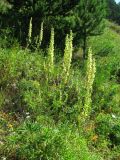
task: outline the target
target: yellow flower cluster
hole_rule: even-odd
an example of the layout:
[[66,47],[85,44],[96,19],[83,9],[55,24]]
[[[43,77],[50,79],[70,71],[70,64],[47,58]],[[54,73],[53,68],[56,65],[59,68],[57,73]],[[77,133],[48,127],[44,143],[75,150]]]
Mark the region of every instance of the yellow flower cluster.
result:
[[13,128],[13,125],[12,124],[8,124],[8,128],[11,129]]

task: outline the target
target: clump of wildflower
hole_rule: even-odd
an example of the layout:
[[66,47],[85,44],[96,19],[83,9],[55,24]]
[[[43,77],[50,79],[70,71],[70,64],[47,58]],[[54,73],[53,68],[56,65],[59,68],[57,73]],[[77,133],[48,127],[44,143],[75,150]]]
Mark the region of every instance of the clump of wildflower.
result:
[[98,135],[95,135],[90,139],[95,142],[98,140],[98,137],[99,139]]
[[10,130],[13,130],[13,125],[11,124],[9,124],[7,125]]
[[30,117],[30,113],[28,112],[26,112],[26,119],[29,119]]

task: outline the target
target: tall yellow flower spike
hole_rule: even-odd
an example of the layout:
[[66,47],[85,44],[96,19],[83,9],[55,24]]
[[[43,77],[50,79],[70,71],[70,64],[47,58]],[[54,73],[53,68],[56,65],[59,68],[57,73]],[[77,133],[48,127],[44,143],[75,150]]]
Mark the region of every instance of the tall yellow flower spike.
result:
[[32,33],[32,17],[30,18],[29,29],[28,38],[28,42],[31,43]]
[[84,110],[84,115],[87,116],[88,116],[91,110],[91,104],[92,100],[91,97],[93,86],[94,81],[95,77],[96,68],[95,59],[93,57],[91,47],[88,52],[87,68],[86,83],[86,93],[85,97]]
[[50,44],[49,43],[48,53],[49,63],[49,67],[50,71],[52,71],[54,67],[54,28],[52,28],[51,31]]

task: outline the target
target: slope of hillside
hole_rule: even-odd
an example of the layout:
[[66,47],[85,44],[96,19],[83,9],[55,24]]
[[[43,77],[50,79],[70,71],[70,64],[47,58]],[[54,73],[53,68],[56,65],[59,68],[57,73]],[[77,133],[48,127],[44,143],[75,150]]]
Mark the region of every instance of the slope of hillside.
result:
[[[102,152],[106,156],[103,158],[108,159],[112,159],[119,160],[120,158],[120,105],[120,33],[120,26],[110,22],[105,22],[107,23],[107,27],[104,31],[103,35],[97,36],[90,39],[89,45],[92,46],[93,51],[96,58],[97,66],[96,78],[94,86],[95,90],[94,89],[93,100],[94,108],[93,110],[98,112],[98,114],[95,119],[96,119],[96,126],[97,124],[96,133],[100,137],[98,144],[103,146]],[[108,149],[107,151],[106,147],[107,145]]]
[[[115,77],[113,76],[118,76],[114,74],[118,74],[120,66],[120,36],[119,32],[120,30],[120,26],[118,26],[112,23],[108,22],[106,22],[107,24],[107,26],[102,35],[94,37],[93,36],[90,40],[90,46],[92,46],[93,51],[97,61],[97,63],[99,67],[99,71],[96,73],[103,75],[105,71],[105,79],[103,76],[103,80],[108,80],[107,78],[116,78],[118,79],[115,79],[119,81],[119,77]],[[99,77],[98,75],[97,77]]]
[[[51,71],[49,56],[43,57],[43,51],[39,50],[34,53],[27,49],[22,49],[16,44],[10,48],[1,47],[0,50],[0,107],[0,158],[4,159],[35,160],[39,159],[44,160],[49,159],[54,160],[58,159],[67,160],[120,160],[120,44],[119,46],[120,38],[119,32],[120,27],[107,21],[107,26],[102,35],[90,38],[89,43],[93,51],[94,56],[96,60],[96,73],[94,85],[90,87],[90,96],[86,94],[89,88],[89,84],[87,77],[90,69],[91,70],[91,58],[88,58],[87,63],[90,67],[86,68],[86,63],[83,63],[71,68],[66,75],[63,69],[63,61],[66,61],[58,58],[57,63],[52,64],[53,67]],[[91,102],[91,96],[92,98],[92,106],[90,102],[85,109],[85,99]],[[69,60],[69,56],[67,59],[66,63],[70,68]],[[49,53],[45,51],[45,56]],[[93,66],[93,56],[92,58],[92,68]],[[94,78],[94,73],[89,72],[91,73]],[[7,44],[3,44],[4,47]],[[85,111],[88,114],[84,114]],[[53,55],[55,60],[56,57]],[[91,95],[91,90],[93,91]]]

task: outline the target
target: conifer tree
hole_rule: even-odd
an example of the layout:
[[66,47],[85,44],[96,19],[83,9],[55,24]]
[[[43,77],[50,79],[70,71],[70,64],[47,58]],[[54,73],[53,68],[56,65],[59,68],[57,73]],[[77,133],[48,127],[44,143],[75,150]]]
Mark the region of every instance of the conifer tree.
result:
[[[103,23],[101,23],[105,15],[105,4],[106,0],[63,0],[27,0],[23,1],[13,0],[8,0],[9,3],[13,6],[12,9],[8,15],[3,20],[5,23],[5,27],[6,23],[10,23],[6,25],[11,27],[12,29],[14,25],[14,36],[18,38],[21,37],[20,41],[24,43],[28,33],[28,29],[30,17],[33,17],[33,38],[39,34],[39,29],[40,23],[44,21],[45,37],[50,33],[50,29],[52,26],[55,28],[55,32],[57,32],[55,39],[57,46],[62,47],[64,46],[64,39],[67,33],[68,35],[70,30],[72,30],[74,39],[73,40],[73,45],[79,45],[82,40],[83,44],[82,45],[84,53],[84,59],[86,55],[86,42],[88,37],[92,35],[99,34],[102,29],[101,24]],[[47,43],[49,43],[48,38],[44,38],[43,45]],[[22,36],[20,36],[20,33],[22,33]],[[5,21],[8,20],[9,18],[9,21]]]
[[108,8],[108,16],[107,14],[108,19],[109,19],[119,24],[120,24],[120,3],[117,4],[115,1],[116,0],[107,0]]
[[9,1],[4,0],[0,0],[0,13],[5,13],[10,9],[11,9],[12,6],[7,2]]
[[83,58],[86,58],[87,37],[91,36],[100,34],[103,30],[103,20],[106,14],[106,0],[80,0],[80,1],[76,9],[75,8],[76,18],[76,25],[75,30],[76,36],[75,38],[79,40],[80,36],[83,41],[83,46],[82,44],[83,50]]

